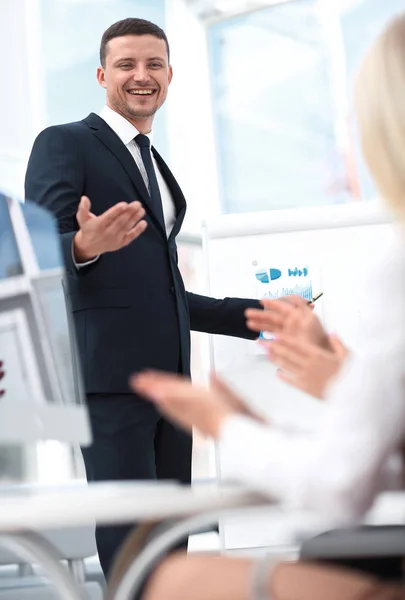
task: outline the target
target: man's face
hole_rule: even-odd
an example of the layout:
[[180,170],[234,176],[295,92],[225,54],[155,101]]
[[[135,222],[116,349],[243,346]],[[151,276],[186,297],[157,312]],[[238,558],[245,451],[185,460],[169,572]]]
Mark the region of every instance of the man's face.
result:
[[97,71],[97,78],[101,86],[106,88],[108,106],[136,125],[143,121],[143,128],[151,128],[154,114],[164,103],[172,76],[172,70],[168,63],[167,49],[165,41],[151,35],[127,35],[115,38],[108,42],[106,50],[106,61],[105,68],[99,67]]

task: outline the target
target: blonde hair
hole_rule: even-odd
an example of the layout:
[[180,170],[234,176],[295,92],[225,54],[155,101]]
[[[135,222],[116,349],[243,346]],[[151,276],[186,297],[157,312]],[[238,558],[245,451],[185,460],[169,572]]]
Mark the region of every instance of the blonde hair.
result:
[[355,98],[357,117],[359,123],[361,144],[364,156],[380,194],[401,220],[405,223],[405,14],[392,21],[372,46],[363,62],[356,81]]

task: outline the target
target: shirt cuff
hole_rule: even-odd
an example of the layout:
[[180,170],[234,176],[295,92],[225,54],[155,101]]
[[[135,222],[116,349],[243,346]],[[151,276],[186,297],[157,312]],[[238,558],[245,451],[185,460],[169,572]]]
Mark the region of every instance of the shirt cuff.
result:
[[99,255],[92,259],[88,261],[82,263],[78,263],[75,258],[74,254],[74,250],[73,241],[72,242],[71,252],[72,254],[72,260],[74,265],[77,270],[79,270],[82,268],[92,264],[96,262],[100,257],[100,255]]

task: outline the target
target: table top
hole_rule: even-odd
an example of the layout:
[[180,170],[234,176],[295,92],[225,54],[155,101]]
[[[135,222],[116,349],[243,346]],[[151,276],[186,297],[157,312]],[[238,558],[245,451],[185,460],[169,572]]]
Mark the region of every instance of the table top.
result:
[[38,530],[98,524],[111,524],[191,516],[204,512],[236,509],[247,505],[256,506],[265,505],[266,501],[261,497],[240,487],[225,486],[199,485],[191,488],[174,483],[128,482],[86,483],[81,482],[56,486],[0,486],[0,531]]

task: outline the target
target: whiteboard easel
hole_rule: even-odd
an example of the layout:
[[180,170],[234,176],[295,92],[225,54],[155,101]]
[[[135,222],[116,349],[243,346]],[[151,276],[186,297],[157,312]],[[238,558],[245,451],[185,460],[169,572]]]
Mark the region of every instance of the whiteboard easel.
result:
[[[370,274],[383,246],[390,243],[395,234],[391,217],[377,201],[342,205],[248,214],[226,215],[205,222],[203,243],[206,259],[208,293],[215,297],[233,296],[240,297],[253,297],[257,287],[252,274],[252,261],[266,257],[267,262],[277,264],[286,260],[303,259],[319,266],[323,297],[315,307],[328,330],[337,332],[349,347],[355,348],[361,329],[361,311],[367,299],[362,292],[364,280]],[[243,524],[237,521],[219,524],[222,549],[266,547],[283,542],[289,544],[288,527],[279,509],[271,508],[266,523],[261,516]],[[220,370],[233,362],[242,362],[243,358],[255,352],[253,342],[223,336],[210,336],[211,369]],[[221,479],[221,457],[217,451],[217,474]]]

